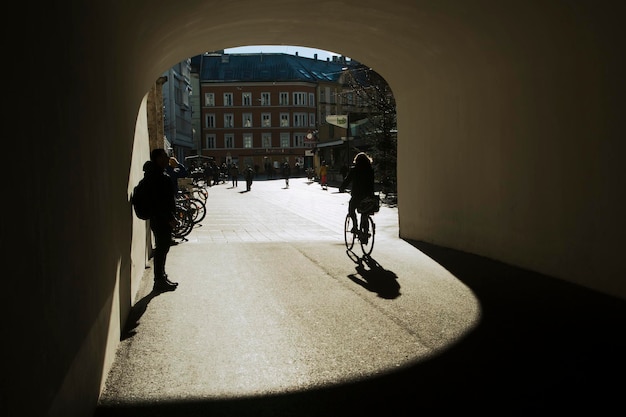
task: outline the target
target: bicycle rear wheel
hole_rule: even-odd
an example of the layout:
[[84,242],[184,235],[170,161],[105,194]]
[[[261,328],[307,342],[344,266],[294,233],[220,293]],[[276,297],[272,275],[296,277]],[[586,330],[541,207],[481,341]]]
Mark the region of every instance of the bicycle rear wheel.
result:
[[351,250],[354,244],[355,236],[355,235],[352,231],[355,226],[349,214],[348,213],[345,220],[344,235],[345,244],[347,249]]
[[374,246],[375,234],[375,224],[373,221],[372,217],[368,215],[366,223],[362,229],[359,238],[360,244],[364,255],[370,255],[372,251]]

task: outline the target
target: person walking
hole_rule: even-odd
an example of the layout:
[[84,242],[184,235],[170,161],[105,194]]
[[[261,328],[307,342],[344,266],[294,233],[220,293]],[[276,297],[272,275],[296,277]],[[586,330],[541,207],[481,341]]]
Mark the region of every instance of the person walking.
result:
[[340,169],[340,173],[342,176],[342,180],[345,179],[348,173],[348,166],[344,163]]
[[247,166],[244,172],[244,177],[246,181],[246,189],[247,191],[251,191],[251,186],[253,181],[254,175],[254,171],[250,165],[247,165]]
[[291,168],[288,161],[285,161],[282,166],[282,175],[285,180],[285,188],[289,188],[289,181],[291,173]]
[[322,161],[320,167],[320,182],[322,189],[327,190],[327,177],[328,167],[325,161]]
[[234,163],[232,163],[230,169],[230,175],[232,183],[232,188],[238,187],[238,182],[239,170],[238,166]]
[[[347,187],[351,184],[351,197],[349,203],[348,210],[353,223],[353,233],[358,233],[359,227],[358,228],[356,209],[364,198],[374,195],[374,171],[371,158],[365,152],[360,152],[355,157],[353,161],[353,166],[350,168],[346,177],[342,182],[339,188],[339,192],[345,192]],[[363,220],[363,214],[360,219]]]
[[154,285],[153,290],[158,291],[171,291],[177,289],[178,283],[170,281],[165,270],[166,259],[171,245],[173,230],[177,223],[175,216],[175,190],[171,177],[165,172],[170,160],[165,149],[157,148],[150,153],[150,160],[144,166],[144,175],[152,196],[152,214],[150,218],[150,228],[153,233],[155,242],[153,261]]

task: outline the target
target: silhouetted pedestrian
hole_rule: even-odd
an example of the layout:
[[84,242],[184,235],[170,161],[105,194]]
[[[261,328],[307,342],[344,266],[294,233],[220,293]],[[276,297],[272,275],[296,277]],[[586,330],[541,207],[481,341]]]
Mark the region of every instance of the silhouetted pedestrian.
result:
[[282,175],[285,180],[286,189],[287,188],[289,188],[289,180],[291,173],[291,168],[288,162],[289,161],[285,161],[282,166]]
[[166,260],[171,244],[173,230],[177,223],[175,216],[175,195],[176,191],[172,184],[172,180],[166,172],[166,168],[170,162],[166,151],[160,147],[151,151],[151,160],[144,165],[145,177],[151,191],[153,206],[152,215],[150,219],[150,227],[154,235],[155,243],[153,262],[154,284],[154,291],[170,291],[176,289],[178,284],[169,280],[165,268]]
[[233,163],[230,168],[230,175],[232,183],[232,187],[237,187],[238,185],[238,183],[239,169],[237,165]]
[[321,161],[320,172],[320,182],[322,189],[327,190],[327,175],[328,167],[325,161]]
[[254,171],[250,165],[248,165],[245,170],[244,173],[244,177],[246,181],[246,191],[250,191],[254,176]]
[[346,180],[345,179],[348,173],[348,166],[344,163],[340,169],[340,173],[342,176],[342,180]]

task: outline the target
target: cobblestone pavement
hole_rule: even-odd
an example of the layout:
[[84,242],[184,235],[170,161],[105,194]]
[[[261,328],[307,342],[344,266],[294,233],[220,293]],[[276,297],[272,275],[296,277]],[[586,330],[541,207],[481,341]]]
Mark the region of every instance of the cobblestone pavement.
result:
[[[326,191],[316,182],[311,182],[304,178],[292,178],[288,189],[283,179],[254,181],[250,192],[245,192],[245,183],[239,180],[238,187],[232,187],[232,183],[220,184],[208,188],[207,214],[200,227],[196,227],[188,239],[193,242],[269,242],[335,240],[343,241],[343,228],[348,202],[350,197],[348,193],[339,193],[337,188],[329,187]],[[398,237],[397,208],[383,205],[380,212],[374,216],[377,226],[378,238],[382,240],[388,237]]]
[[327,416],[503,415],[611,415],[623,396],[623,384],[613,382],[626,371],[624,325],[626,318],[626,303],[554,279],[475,256],[398,238],[398,209],[384,206],[376,216],[376,240],[371,259],[345,249],[343,229],[349,195],[301,178],[293,178],[287,190],[284,180],[257,180],[248,193],[242,180],[236,189],[225,183],[209,188],[206,219],[169,252],[166,268],[171,278],[181,284],[174,292],[153,293],[150,269],[146,270],[94,417]]

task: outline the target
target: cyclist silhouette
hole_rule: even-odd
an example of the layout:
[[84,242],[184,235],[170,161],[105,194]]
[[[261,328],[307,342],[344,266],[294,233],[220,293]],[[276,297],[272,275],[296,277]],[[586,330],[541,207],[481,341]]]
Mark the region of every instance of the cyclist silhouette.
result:
[[[353,222],[353,233],[358,233],[357,208],[364,198],[374,195],[374,170],[372,166],[372,160],[365,152],[360,152],[354,158],[352,167],[349,170],[347,175],[339,187],[339,192],[345,192],[347,187],[351,184],[351,198],[349,202],[349,214]],[[362,213],[361,220],[362,222],[364,217]]]

